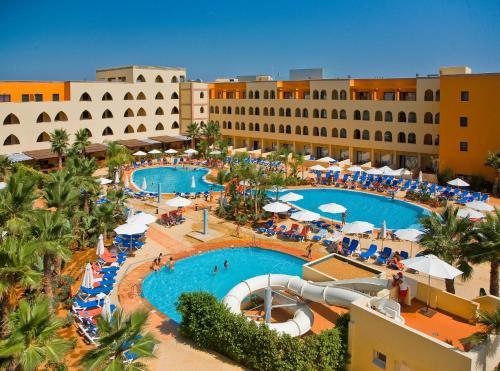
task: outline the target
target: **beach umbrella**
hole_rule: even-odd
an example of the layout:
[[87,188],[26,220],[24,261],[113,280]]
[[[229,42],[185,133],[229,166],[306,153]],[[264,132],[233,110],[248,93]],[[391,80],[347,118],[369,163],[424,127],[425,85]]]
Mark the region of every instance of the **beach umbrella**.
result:
[[1,190],[7,187],[7,183],[5,182],[0,182],[0,190]]
[[457,178],[447,182],[447,184],[458,187],[468,187],[469,185],[468,183],[459,178]]
[[101,312],[101,317],[102,317],[109,322],[111,320],[112,316],[111,306],[110,302],[110,298],[108,295],[104,297],[103,306]]
[[146,231],[147,231],[148,227],[147,225],[139,223],[128,223],[121,225],[114,229],[115,232],[120,235],[131,235],[142,234]]
[[125,176],[124,181],[124,188],[129,188],[130,186],[128,176]]
[[279,198],[280,201],[287,202],[291,202],[298,201],[304,198],[303,197],[303,196],[299,194],[291,192],[289,192]]
[[263,208],[265,211],[275,213],[280,213],[287,212],[291,207],[281,202],[275,202],[265,205]]
[[481,212],[468,208],[461,208],[457,213],[457,217],[463,218],[476,219],[482,219],[485,217],[484,216]]
[[381,175],[382,173],[380,169],[374,168],[372,168],[368,170],[367,169],[366,174],[371,175]]
[[143,224],[148,225],[155,222],[157,219],[156,217],[148,213],[142,212],[140,212],[127,218],[127,223],[134,224]]
[[343,170],[340,166],[336,165],[332,165],[330,166],[325,170],[329,171],[336,172],[341,172]]
[[327,157],[323,157],[317,160],[317,161],[324,162],[328,162],[328,163],[332,162],[336,162],[336,160],[330,157],[326,156]]
[[394,234],[397,238],[401,240],[408,241],[411,243],[410,250],[410,258],[412,255],[412,246],[413,242],[417,242],[420,238],[423,233],[422,231],[412,228],[408,228],[410,229],[400,229],[394,232]]
[[165,151],[164,152],[164,153],[169,154],[174,154],[178,153],[178,151],[174,149],[169,149]]
[[222,152],[218,150],[213,150],[209,152],[209,155],[220,155]]
[[361,221],[356,221],[354,222],[345,224],[342,229],[342,232],[348,234],[362,234],[373,230],[374,226],[373,224],[367,222]]
[[467,202],[465,205],[466,207],[479,211],[489,212],[494,210],[495,208],[492,206],[482,201],[479,201],[475,200],[477,201]]
[[142,151],[138,151],[134,153],[133,152],[133,156],[143,156],[148,155],[144,152]]
[[182,197],[178,196],[176,197],[166,201],[166,205],[173,207],[184,207],[189,206],[192,202],[192,201]]
[[327,203],[329,204],[324,204],[319,206],[319,210],[320,210],[327,213],[335,214],[344,213],[347,209],[343,206],[339,204],[333,203]]
[[423,178],[423,174],[421,170],[420,172],[419,170],[418,179],[417,178],[418,182],[422,182]]
[[105,178],[101,177],[102,178],[97,179],[97,183],[98,181],[100,185],[106,185],[112,183],[112,180],[110,179]]
[[128,209],[127,216],[127,220],[133,216],[134,215],[134,211],[133,207],[129,207]]
[[362,172],[364,171],[360,166],[356,165],[349,167],[347,170],[351,172]]
[[388,166],[384,166],[378,169],[381,173],[379,174],[384,175],[392,175],[394,171],[389,167]]
[[184,151],[184,153],[189,155],[193,154],[197,154],[198,152],[197,150],[193,149],[188,149]]
[[105,251],[104,241],[103,236],[101,233],[98,238],[97,246],[96,251],[97,256],[101,257],[104,255]]
[[85,271],[82,283],[82,286],[89,289],[93,289],[94,287],[94,283],[93,272],[92,267],[90,263],[87,263],[85,267]]
[[157,149],[153,149],[153,150],[148,151],[148,154],[159,154],[163,153],[161,151]]
[[147,189],[147,182],[145,177],[143,178],[142,187],[141,186],[142,190],[146,191]]
[[427,310],[428,312],[430,301],[430,295],[431,289],[430,280],[431,276],[444,279],[452,279],[462,274],[463,272],[436,257],[435,255],[430,254],[428,255],[422,255],[417,257],[411,258],[401,261],[405,266],[416,271],[426,273],[428,276],[428,287]]
[[318,164],[318,165],[311,166],[309,169],[309,170],[316,171],[326,171],[326,168]]
[[191,184],[191,188],[194,189],[196,188],[196,185],[195,178],[196,177],[192,176]]
[[387,225],[385,219],[382,224],[382,226],[380,230],[380,236],[384,241],[387,237]]
[[115,174],[115,178],[114,182],[115,184],[119,184],[120,182],[120,176],[119,171],[116,171]]
[[317,213],[306,210],[302,210],[291,214],[291,218],[300,222],[308,222],[318,220],[321,216]]

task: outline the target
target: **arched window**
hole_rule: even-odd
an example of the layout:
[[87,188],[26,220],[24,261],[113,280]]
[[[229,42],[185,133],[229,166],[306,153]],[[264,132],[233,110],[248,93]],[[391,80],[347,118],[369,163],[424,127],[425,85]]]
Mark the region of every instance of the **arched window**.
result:
[[398,135],[398,143],[406,143],[406,134],[403,132],[399,132]]
[[254,130],[256,131],[260,131],[260,124],[259,123],[255,123]]
[[163,100],[164,98],[163,94],[160,92],[158,92],[155,96],[155,100]]
[[286,125],[285,129],[285,133],[287,134],[291,134],[291,127],[290,125]]
[[[260,115],[260,109],[259,107],[255,107],[254,111],[254,115]],[[229,111],[228,113],[230,113]]]
[[103,130],[102,135],[102,136],[106,136],[113,135],[113,132],[111,128],[109,127],[107,127]]
[[416,123],[417,121],[416,113],[414,112],[409,112],[408,117],[408,123]]
[[179,97],[177,93],[177,92],[174,91],[171,95],[171,99],[179,99]]
[[370,140],[370,135],[368,130],[363,130],[362,135],[362,139],[365,140]]
[[410,144],[416,144],[416,137],[415,133],[409,133],[408,135],[407,142]]
[[249,131],[253,131],[254,128],[253,123],[249,123]]
[[387,130],[384,134],[384,141],[387,142],[392,142],[392,133],[388,131]]
[[340,112],[340,116],[339,114],[340,119],[345,120],[347,119],[347,115],[345,110],[342,109]]
[[295,134],[297,135],[301,135],[301,126],[299,125],[298,124],[295,128]]
[[269,132],[269,128],[268,124],[264,124],[263,129],[264,132]]
[[406,123],[407,119],[406,121],[406,113],[402,111],[401,110],[398,114],[398,122],[402,123]]
[[124,116],[125,117],[134,117],[134,113],[133,113],[132,109],[129,108],[125,111]]
[[15,114],[11,113],[6,116],[3,122],[3,125],[9,125],[20,124],[20,122],[18,118]]
[[438,113],[436,113],[434,117],[435,117],[434,123],[436,124],[440,124],[440,114]]
[[302,130],[302,134],[305,135],[309,135],[308,128],[307,126],[303,126]]
[[204,91],[200,92],[199,97],[200,99],[204,99],[204,92],[202,92]]
[[164,82],[162,77],[159,75],[155,78],[155,83],[162,83]]
[[439,134],[435,136],[434,140],[434,144],[435,146],[439,146]]
[[162,108],[160,107],[158,107],[155,112],[155,115],[164,115],[164,112]]
[[306,108],[305,107],[302,111],[302,117],[307,118],[308,118],[308,109]]
[[271,116],[275,116],[275,110],[272,106],[269,111],[269,115]]
[[164,127],[162,123],[161,122],[157,124],[155,128],[156,131],[160,131],[164,130]]
[[177,121],[174,121],[171,125],[171,129],[179,129],[179,125]]
[[284,133],[284,125],[279,125],[279,133]]
[[141,92],[137,95],[136,99],[139,100],[146,100],[146,97],[144,93],[142,92]]
[[270,93],[270,99],[274,99],[276,98],[276,94],[274,90],[271,90]]
[[378,130],[375,133],[375,141],[382,141],[382,132]]
[[338,129],[337,128],[333,128],[332,131],[332,137],[333,137],[337,138],[339,135]]
[[244,122],[242,122],[240,126],[241,131],[242,130],[246,130],[246,127]]
[[264,116],[268,116],[269,114],[269,109],[266,107],[264,107],[263,110],[263,114]]
[[424,145],[432,145],[432,135],[430,134],[425,134],[424,137]]
[[284,117],[285,113],[284,109],[283,108],[279,108],[279,116]]
[[369,121],[370,119],[370,114],[368,110],[364,110],[362,116],[363,120],[365,121]]
[[270,132],[274,133],[275,131],[275,126],[276,125],[272,124],[270,126]]
[[435,101],[440,101],[440,90],[438,90],[440,89],[436,90],[435,97]]
[[327,98],[327,94],[326,90],[321,90],[320,95],[320,99],[322,100],[326,100]]
[[361,133],[359,129],[355,129],[353,133],[353,139],[360,139],[361,137]]
[[332,92],[332,100],[338,100],[339,98],[339,94],[337,90],[335,88]]
[[204,113],[204,107],[200,107],[200,113]]
[[339,137],[342,138],[347,138],[347,130],[345,128],[341,128],[339,133]]
[[80,100],[81,101],[92,101],[91,97],[90,96],[87,92],[85,92],[81,95]]
[[431,112],[426,112],[424,115],[424,123],[427,124],[432,124],[433,122],[433,116]]
[[219,114],[219,107],[217,106],[215,106],[215,114]]
[[240,126],[239,122],[236,122],[235,125],[235,130],[240,130]]
[[55,122],[62,121],[68,121],[68,118],[66,114],[62,111],[61,111],[57,113],[54,119]]
[[126,134],[134,133],[134,130],[132,126],[131,125],[127,125],[127,126],[124,131],[125,135]]
[[359,110],[355,110],[354,113],[354,120],[361,120],[361,112]]
[[301,110],[300,108],[296,108],[295,111],[295,117],[301,117]]
[[[224,106],[222,108],[222,114],[226,114],[227,112],[227,108],[228,107]],[[252,111],[253,114],[253,109],[251,109]]]
[[269,94],[268,90],[264,90],[263,97],[265,99],[269,99]]
[[314,100],[318,100],[319,98],[319,92],[316,90],[313,91],[312,99]]
[[290,108],[286,108],[285,112],[285,116],[287,117],[291,117],[291,110]]
[[320,135],[323,137],[327,137],[328,133],[327,135],[327,131],[326,127],[322,127],[320,131]]
[[144,124],[140,124],[137,129],[137,132],[146,132],[146,128]]
[[177,76],[174,75],[171,79],[171,83],[178,83],[178,80]]
[[179,112],[178,108],[175,106],[174,106],[171,111],[171,114],[178,114]]
[[92,117],[89,111],[85,110],[81,113],[80,118],[80,120],[87,120],[92,119]]
[[146,81],[143,75],[141,74],[136,78],[136,82],[138,83],[142,83],[146,82]]
[[102,117],[102,119],[106,119],[113,118],[113,116],[112,112],[108,109],[107,109],[103,112]]
[[319,111],[318,109],[314,109],[313,112],[313,118],[319,118]]
[[137,114],[137,116],[146,116],[146,110],[145,112],[144,108],[141,107],[138,111]]
[[20,144],[19,140],[15,135],[11,134],[4,140],[4,146],[13,145],[15,145]]
[[337,109],[333,109],[332,112],[332,119],[338,119],[339,117],[338,111]]
[[323,118],[325,118],[326,120],[327,116],[327,110],[325,109],[321,109],[320,113],[320,117]]
[[382,121],[382,112],[380,111],[376,111],[375,116],[375,121],[379,121],[378,122]]
[[129,92],[127,92],[124,97],[124,100],[132,100],[134,99],[132,94]]
[[36,122],[39,123],[44,123],[51,122],[50,116],[45,112],[42,112],[37,118]]
[[319,129],[318,127],[314,127],[313,130],[313,136],[319,136]]
[[232,125],[231,121],[228,121],[227,125],[228,129],[232,129]]
[[260,95],[259,91],[255,91],[254,94],[254,99],[260,99]]
[[248,99],[253,99],[254,95],[253,96],[253,91],[251,90],[249,91],[248,92]]
[[44,132],[41,132],[37,138],[37,142],[46,142],[50,141],[50,137],[48,133]]
[[[238,106],[236,106],[235,109],[235,115],[239,115],[240,114],[240,110]],[[209,112],[212,113],[214,112]]]
[[340,93],[340,100],[345,100],[347,99],[347,95],[345,90],[341,90]]
[[[249,115],[253,115],[254,114],[254,110],[253,107],[249,107],[248,113]],[[227,107],[223,107],[223,111],[224,115],[226,113],[225,110],[226,112],[225,108]]]
[[384,121],[387,122],[392,122],[393,120],[392,112],[388,111],[386,111],[384,117]]
[[231,106],[228,106],[227,109],[227,114],[232,114],[232,110]]
[[433,101],[434,99],[434,94],[432,90],[429,89],[425,91],[424,96],[424,101]]
[[90,138],[92,137],[92,132],[87,128],[85,128],[85,130],[89,139]]
[[110,93],[108,92],[107,92],[103,95],[102,100],[103,101],[112,101],[113,99]]

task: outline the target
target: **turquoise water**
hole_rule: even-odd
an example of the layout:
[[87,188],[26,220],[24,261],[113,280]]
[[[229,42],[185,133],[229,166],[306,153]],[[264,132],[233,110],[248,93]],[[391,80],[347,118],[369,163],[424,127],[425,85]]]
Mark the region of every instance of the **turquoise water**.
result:
[[[296,257],[278,252],[256,248],[231,248],[211,251],[180,260],[175,263],[175,268],[171,273],[166,266],[157,272],[153,272],[145,278],[142,287],[142,295],[159,310],[178,323],[181,319],[181,315],[175,310],[180,295],[185,292],[203,291],[210,292],[219,299],[223,298],[229,290],[242,281],[260,275],[274,273],[302,276],[302,265],[306,262]],[[226,270],[223,266],[226,259],[230,266]],[[213,270],[217,264],[219,272],[214,274]]]
[[429,212],[425,209],[410,203],[399,200],[392,200],[385,196],[379,196],[367,193],[335,189],[310,189],[308,190],[293,190],[293,192],[302,195],[304,198],[291,204],[310,211],[317,212],[325,218],[341,221],[341,214],[332,214],[321,212],[318,208],[320,205],[328,203],[336,203],[342,205],[347,208],[347,222],[360,221],[365,221],[374,224],[376,228],[380,228],[385,219],[388,229],[420,228],[418,219]]
[[[137,187],[142,189],[143,179],[146,178],[147,187],[146,191],[154,192],[158,192],[158,183],[161,184],[161,193],[188,192],[202,192],[211,190],[216,191],[221,189],[220,185],[209,183],[203,179],[209,172],[209,169],[189,167],[155,167],[153,168],[146,168],[137,170],[132,173],[132,180]],[[195,189],[191,187],[193,175],[195,179]]]

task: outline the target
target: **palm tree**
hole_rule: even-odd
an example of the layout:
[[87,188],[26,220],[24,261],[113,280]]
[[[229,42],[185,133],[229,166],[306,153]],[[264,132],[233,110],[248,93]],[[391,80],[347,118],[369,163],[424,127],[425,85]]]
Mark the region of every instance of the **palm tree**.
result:
[[114,179],[116,171],[120,171],[123,166],[131,162],[133,159],[128,148],[122,145],[115,141],[108,143],[106,154],[106,161],[108,168],[108,176],[112,179]]
[[293,157],[296,165],[299,166],[301,166],[302,178],[303,180],[304,178],[304,160],[305,162],[304,154],[302,153],[293,153]]
[[[424,254],[433,254],[439,257],[448,263],[455,266],[463,272],[462,279],[469,279],[472,273],[472,268],[469,264],[466,256],[470,239],[470,234],[473,224],[467,217],[462,219],[457,217],[458,208],[451,206],[447,206],[440,214],[434,212],[427,216],[422,217],[420,222],[425,231],[419,243],[425,248]],[[445,279],[446,291],[455,294],[454,279]]]
[[186,131],[187,135],[191,137],[191,148],[195,149],[196,142],[198,138],[199,140],[200,134],[200,129],[201,131],[199,124],[195,122],[192,122],[187,126]]
[[58,336],[58,332],[64,325],[64,321],[58,317],[54,316],[50,310],[50,304],[47,298],[40,297],[32,301],[24,299],[19,302],[18,310],[12,313],[9,318],[7,324],[11,331],[10,335],[6,339],[0,340],[0,368],[14,370],[18,369],[28,371],[42,369],[49,362],[60,362],[64,359],[65,355],[73,346],[73,342],[64,339]]
[[497,306],[495,312],[480,312],[477,321],[482,327],[482,331],[477,332],[465,339],[468,343],[472,345],[478,345],[484,343],[488,339],[490,335],[496,336],[500,334],[500,306]]
[[5,156],[0,155],[0,179],[5,179],[5,178],[12,170],[12,162]]
[[[134,312],[127,316],[122,311],[117,309],[113,314],[112,318],[109,322],[103,318],[97,317],[97,325],[100,336],[99,344],[96,348],[89,351],[82,357],[81,364],[85,369],[90,371],[97,370],[107,371],[128,369],[133,370],[146,370],[146,365],[136,359],[142,358],[154,358],[154,347],[158,342],[151,333],[144,334],[148,316],[148,312],[138,311]],[[132,353],[138,357],[126,368],[122,365],[126,353]]]
[[90,140],[89,139],[89,131],[85,128],[83,128],[76,131],[75,136],[75,140],[73,144],[73,146],[84,158],[86,155],[86,147],[91,144]]
[[490,295],[499,296],[499,273],[500,251],[500,209],[495,209],[495,212],[488,214],[484,220],[476,224],[472,231],[472,235],[475,241],[472,243],[468,252],[468,258],[471,262],[476,264],[488,262],[490,265]]
[[50,140],[52,152],[58,155],[58,161],[59,169],[62,169],[62,163],[63,165],[62,159],[65,152],[68,148],[69,144],[69,136],[68,132],[64,129],[55,129],[50,135]]
[[98,166],[95,158],[84,158],[76,156],[72,156],[67,159],[66,168],[71,177],[71,183],[79,188],[82,196],[83,196],[82,204],[84,211],[88,213],[89,211],[90,198],[97,195],[99,191],[99,185],[93,176],[94,172],[97,170]]
[[492,168],[496,171],[496,175],[495,180],[493,186],[492,193],[496,196],[497,194],[500,175],[500,151],[496,152],[490,152],[488,153],[485,165]]
[[84,212],[77,214],[79,219],[75,226],[74,231],[78,245],[80,249],[84,249],[91,244],[97,241],[97,236],[99,231],[97,219],[94,215],[89,215]]
[[95,210],[95,214],[99,223],[102,227],[102,232],[105,241],[107,239],[107,235],[108,227],[112,225],[115,221],[115,206],[111,203],[105,203],[100,205]]
[[80,194],[72,180],[73,179],[71,174],[64,170],[60,170],[50,174],[50,179],[46,184],[43,190],[43,196],[47,204],[47,207],[54,207],[67,215],[71,215],[73,210],[78,204]]
[[209,146],[213,144],[220,136],[220,129],[218,125],[213,121],[211,121],[202,127],[202,131],[201,135],[205,137],[207,141]]
[[0,339],[5,338],[9,329],[5,326],[7,322],[8,314],[13,311],[14,307],[17,302],[17,296],[19,290],[36,288],[39,286],[41,279],[40,273],[33,269],[36,257],[33,245],[28,245],[25,240],[13,237],[9,237],[4,240],[0,246]]

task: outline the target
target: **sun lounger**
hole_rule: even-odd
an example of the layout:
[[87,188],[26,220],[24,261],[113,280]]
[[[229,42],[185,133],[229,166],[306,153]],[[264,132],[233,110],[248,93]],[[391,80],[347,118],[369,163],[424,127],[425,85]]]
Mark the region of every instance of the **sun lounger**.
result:
[[344,254],[345,256],[349,256],[353,254],[353,253],[357,248],[359,246],[359,242],[360,241],[352,239],[354,240],[351,240],[350,244],[347,250],[344,250]]
[[376,252],[377,251],[377,247],[375,244],[371,244],[367,251],[361,253],[359,256],[362,260],[366,260],[373,256]]
[[328,233],[327,229],[323,228],[316,234],[317,235],[312,236],[311,240],[315,242],[317,242],[321,240],[326,237],[327,233]]
[[285,237],[290,237],[294,235],[297,231],[299,227],[299,225],[294,223],[289,230],[285,231],[282,235]]
[[79,294],[83,293],[84,294],[90,296],[94,296],[98,294],[108,294],[112,291],[113,287],[114,286],[106,286],[89,289],[85,287],[81,286],[83,287],[80,287]]
[[310,229],[308,226],[304,226],[299,234],[295,234],[291,237],[295,239],[298,241],[304,241],[307,237],[308,232],[309,234]]
[[89,300],[88,299],[92,299],[89,297],[86,301],[78,297],[75,297],[73,303],[73,310],[75,311],[85,309],[100,307],[103,305],[104,301],[105,300],[101,299],[97,300],[95,297],[94,300]]
[[388,247],[384,247],[383,251],[380,253],[376,260],[377,263],[381,264],[385,264],[392,254],[392,249]]

